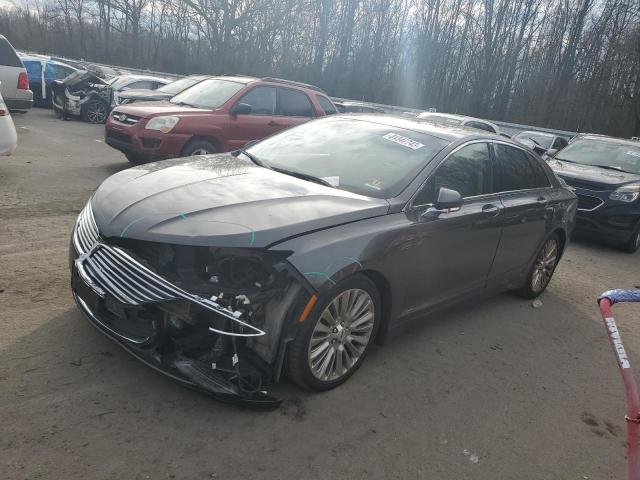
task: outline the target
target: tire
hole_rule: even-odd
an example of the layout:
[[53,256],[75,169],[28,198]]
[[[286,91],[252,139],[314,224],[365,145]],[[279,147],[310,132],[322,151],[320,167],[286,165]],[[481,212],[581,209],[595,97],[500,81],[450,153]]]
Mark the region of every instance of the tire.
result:
[[128,161],[133,164],[136,165],[147,163],[148,159],[145,155],[133,153],[125,153],[125,155]]
[[216,153],[217,151],[216,147],[208,141],[204,140],[195,140],[188,143],[182,152],[183,156],[203,155]]
[[[288,378],[298,386],[315,390],[329,390],[345,382],[361,365],[375,339],[380,322],[381,308],[380,295],[374,283],[365,275],[357,274],[346,279],[332,288],[330,292],[318,301],[311,314],[302,325],[295,338],[288,346],[285,366]],[[347,312],[353,313],[356,309],[355,318],[349,316]],[[343,312],[342,322],[337,314]],[[338,321],[333,322],[328,312]],[[358,335],[353,335],[354,331],[358,331]]]
[[516,292],[521,298],[534,299],[544,292],[550,281],[557,265],[560,254],[561,244],[558,234],[554,233],[547,239],[536,254],[536,258],[527,275],[525,285]]
[[622,250],[628,253],[634,253],[640,249],[640,222],[628,241],[622,246]]
[[100,100],[93,99],[89,101],[84,107],[82,111],[82,119],[86,122],[96,124],[104,124],[108,117],[109,113],[109,109],[106,103]]

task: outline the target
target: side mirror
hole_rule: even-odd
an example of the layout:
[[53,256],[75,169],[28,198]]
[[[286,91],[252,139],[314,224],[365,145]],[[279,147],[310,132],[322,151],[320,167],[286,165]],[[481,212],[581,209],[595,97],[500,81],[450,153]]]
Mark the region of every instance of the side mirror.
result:
[[437,200],[435,204],[435,208],[439,210],[456,210],[461,208],[463,204],[463,199],[461,195],[458,191],[450,189],[443,187],[441,187],[438,194]]
[[558,151],[558,149],[552,149],[554,148],[546,150],[545,154],[549,157],[551,158],[555,156]]
[[252,113],[252,109],[251,105],[244,103],[236,103],[230,110],[230,114],[234,116],[241,115],[247,115]]

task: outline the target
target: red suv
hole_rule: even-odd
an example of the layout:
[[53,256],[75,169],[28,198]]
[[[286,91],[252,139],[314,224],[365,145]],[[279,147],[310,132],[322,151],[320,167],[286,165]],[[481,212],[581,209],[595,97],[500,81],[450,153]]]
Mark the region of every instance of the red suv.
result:
[[324,115],[336,113],[336,108],[326,94],[317,87],[290,81],[272,78],[256,78],[236,76],[219,76],[203,81],[173,97],[170,101],[154,102],[118,106],[111,114],[106,124],[106,143],[123,152],[131,163],[141,163],[149,160],[230,151],[240,148],[250,141],[260,139],[284,129]]

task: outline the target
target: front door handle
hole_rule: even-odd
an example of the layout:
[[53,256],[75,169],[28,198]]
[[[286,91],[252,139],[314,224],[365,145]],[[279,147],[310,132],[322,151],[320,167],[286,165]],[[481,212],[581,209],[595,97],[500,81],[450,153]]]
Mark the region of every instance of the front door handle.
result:
[[482,210],[483,214],[493,217],[498,215],[500,212],[500,208],[492,204],[488,204],[484,206],[483,205]]

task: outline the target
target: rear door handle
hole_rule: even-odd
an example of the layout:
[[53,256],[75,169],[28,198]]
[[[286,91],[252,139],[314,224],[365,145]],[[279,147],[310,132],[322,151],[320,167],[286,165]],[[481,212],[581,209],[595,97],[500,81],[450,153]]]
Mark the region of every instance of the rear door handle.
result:
[[500,208],[495,205],[491,204],[488,204],[482,207],[482,213],[488,216],[497,216],[500,212]]

